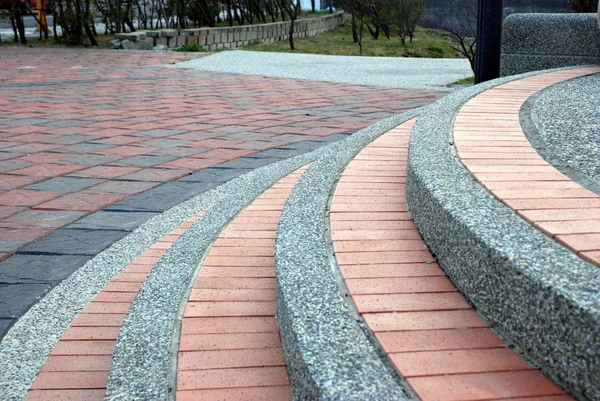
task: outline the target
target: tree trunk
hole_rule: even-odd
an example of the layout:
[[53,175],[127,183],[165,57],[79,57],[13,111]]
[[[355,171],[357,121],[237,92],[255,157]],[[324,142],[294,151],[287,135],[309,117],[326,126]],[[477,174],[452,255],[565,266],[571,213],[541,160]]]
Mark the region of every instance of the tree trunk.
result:
[[19,40],[19,36],[16,23],[13,15],[11,13],[10,20],[13,31],[13,38],[14,42],[18,42]]
[[26,45],[27,41],[25,36],[25,32],[23,20],[23,16],[25,13],[24,9],[24,5],[18,0],[14,0],[14,18],[16,22],[17,30],[19,34],[21,44]]
[[352,13],[352,31],[353,39],[354,43],[358,43],[358,36],[357,29],[355,12],[353,10]]
[[311,0],[311,7],[312,13],[315,13],[316,11],[316,2],[315,0]]
[[295,50],[294,39],[295,18],[295,15],[291,14],[293,15],[290,15],[291,22],[289,32],[289,38],[290,48],[292,51]]

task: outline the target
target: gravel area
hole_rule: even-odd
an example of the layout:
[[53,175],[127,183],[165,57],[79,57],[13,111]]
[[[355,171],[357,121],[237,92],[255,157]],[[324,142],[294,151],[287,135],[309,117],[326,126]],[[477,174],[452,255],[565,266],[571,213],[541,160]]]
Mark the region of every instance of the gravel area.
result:
[[457,158],[451,135],[455,115],[462,105],[474,96],[497,85],[535,74],[524,74],[485,83],[450,95],[435,104],[419,118],[411,135],[407,176],[407,200],[409,211],[422,236],[454,284],[477,309],[480,314],[527,358],[532,360],[555,380],[566,384],[567,388],[590,399],[600,399],[600,387],[595,366],[600,366],[600,338],[596,334],[600,325],[600,269],[586,262],[519,217],[515,212],[496,199],[476,181]]
[[437,59],[415,58],[336,56],[242,51],[223,51],[210,56],[177,64],[181,68],[191,68],[195,69],[291,78],[387,87],[433,89],[450,89],[445,86],[473,74],[466,59]]
[[528,102],[527,107],[523,108],[521,117],[526,123],[524,127],[525,133],[538,152],[552,165],[575,181],[600,195],[600,73],[560,83],[545,89]]

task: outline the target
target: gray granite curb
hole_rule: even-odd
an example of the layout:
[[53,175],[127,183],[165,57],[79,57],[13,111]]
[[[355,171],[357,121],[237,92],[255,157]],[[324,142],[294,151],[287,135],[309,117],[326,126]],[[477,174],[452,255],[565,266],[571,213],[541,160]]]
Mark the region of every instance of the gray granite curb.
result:
[[599,400],[600,393],[600,269],[584,261],[524,221],[513,211],[491,196],[488,191],[478,184],[457,158],[453,144],[452,131],[455,115],[461,106],[472,97],[497,85],[535,74],[535,73],[496,80],[454,93],[433,105],[418,121],[411,135],[407,179],[407,201],[410,213],[421,234],[445,271],[457,287],[495,329],[499,331],[524,355],[538,364],[544,372],[565,385],[580,399]]
[[162,257],[147,277],[128,313],[121,328],[113,357],[106,393],[106,400],[166,400],[174,397],[174,390],[176,379],[172,374],[173,362],[171,358],[176,358],[176,353],[172,355],[172,336],[178,329],[180,307],[197,270],[198,265],[221,230],[246,206],[269,187],[286,175],[313,160],[320,150],[319,150],[260,168],[237,178],[220,187],[224,195],[221,201],[213,206],[208,213],[181,236]]
[[285,357],[296,400],[377,400],[385,399],[404,400],[413,398],[410,393],[379,355],[377,347],[371,342],[361,318],[348,306],[343,290],[338,283],[328,251],[329,236],[326,232],[326,212],[331,191],[340,174],[359,151],[377,137],[403,122],[418,115],[419,110],[389,118],[362,130],[345,140],[324,148],[319,158],[300,179],[288,198],[283,211],[278,229],[276,242],[277,314]]
[[598,23],[596,15],[592,13],[583,14],[579,13],[570,14],[566,13],[529,13],[527,14],[512,14],[505,19],[502,31],[502,41],[501,76],[505,76],[537,70],[596,63],[600,62],[600,34],[598,30]]
[[526,136],[541,156],[554,167],[573,180],[596,194],[600,196],[600,111],[598,104],[600,89],[600,73],[559,83],[545,89],[530,97],[522,107],[520,115],[521,125]]

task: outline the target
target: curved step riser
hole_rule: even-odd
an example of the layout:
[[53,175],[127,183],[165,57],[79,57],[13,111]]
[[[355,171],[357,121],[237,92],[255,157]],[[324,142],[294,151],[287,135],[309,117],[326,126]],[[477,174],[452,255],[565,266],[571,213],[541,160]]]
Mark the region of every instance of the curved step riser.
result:
[[417,111],[383,121],[357,133],[343,142],[328,147],[312,165],[299,181],[287,201],[283,211],[276,239],[277,315],[285,358],[287,362],[295,398],[301,400],[328,399],[360,400],[377,399],[406,399],[410,397],[402,383],[396,381],[389,367],[382,362],[377,349],[365,333],[366,327],[357,320],[356,315],[347,305],[336,277],[332,272],[330,256],[326,245],[328,241],[325,234],[324,218],[328,205],[331,188],[346,165],[360,150],[375,138],[402,122],[414,117]]
[[411,137],[407,178],[407,198],[409,210],[420,232],[454,283],[487,320],[551,375],[583,398],[600,399],[600,382],[593,367],[600,364],[600,337],[594,335],[600,326],[600,306],[597,295],[600,291],[600,269],[587,263],[534,228],[489,194],[473,177],[457,159],[453,145],[452,130],[456,113],[469,99],[497,85],[537,74],[529,74],[483,84],[451,95],[439,102],[418,120]]

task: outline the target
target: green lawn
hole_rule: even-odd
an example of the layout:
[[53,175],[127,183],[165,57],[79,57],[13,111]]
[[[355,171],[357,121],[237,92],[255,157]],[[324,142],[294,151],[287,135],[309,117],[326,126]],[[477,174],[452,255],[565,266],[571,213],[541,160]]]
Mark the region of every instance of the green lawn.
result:
[[[444,31],[418,28],[413,43],[407,43],[403,47],[400,38],[393,34],[389,40],[381,33],[378,40],[373,39],[366,28],[363,39],[363,56],[409,57],[452,58],[458,57],[457,52],[450,47],[452,41]],[[295,53],[303,53],[333,55],[361,55],[357,44],[353,42],[350,21],[335,29],[310,38],[295,38]],[[269,44],[255,44],[244,47],[244,49],[258,51],[283,52],[291,52],[288,41],[282,41]]]

